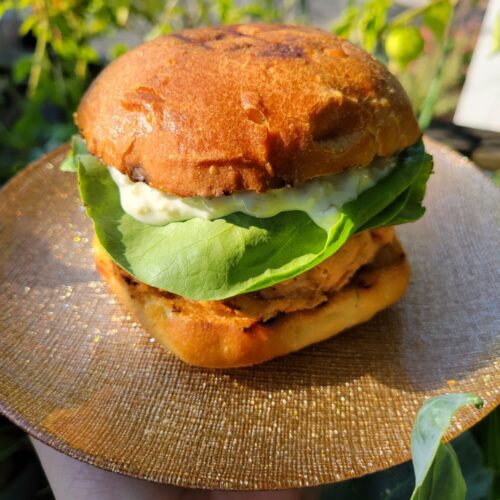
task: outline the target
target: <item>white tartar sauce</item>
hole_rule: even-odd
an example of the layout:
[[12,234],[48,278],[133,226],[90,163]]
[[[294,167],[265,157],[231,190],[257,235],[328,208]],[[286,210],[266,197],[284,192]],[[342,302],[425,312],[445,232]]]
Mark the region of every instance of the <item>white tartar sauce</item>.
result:
[[235,212],[241,212],[259,218],[267,218],[286,211],[300,210],[307,213],[317,225],[328,231],[336,221],[344,204],[355,199],[364,191],[373,186],[390,172],[396,166],[396,157],[376,158],[369,166],[345,171],[341,173],[315,178],[296,186],[269,190],[264,193],[246,191],[218,197],[178,197],[153,188],[142,182],[134,182],[115,168],[108,166],[111,177],[119,188],[122,209],[137,221],[152,225],[165,225],[169,223],[183,221],[197,217],[210,220],[220,218]]

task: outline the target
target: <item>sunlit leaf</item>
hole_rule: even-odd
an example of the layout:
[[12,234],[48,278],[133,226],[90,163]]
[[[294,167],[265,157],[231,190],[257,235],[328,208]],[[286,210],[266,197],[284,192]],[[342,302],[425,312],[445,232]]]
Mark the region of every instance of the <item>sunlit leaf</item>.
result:
[[380,39],[380,35],[386,24],[387,15],[389,9],[392,4],[392,0],[369,0],[364,6],[358,25],[358,28],[360,32],[362,45],[364,49],[371,53],[373,53],[377,46],[377,44]]
[[33,60],[33,55],[29,54],[21,57],[14,63],[12,74],[13,79],[16,83],[20,83],[25,81],[29,75]]
[[115,44],[110,48],[110,55],[112,59],[115,59],[126,53],[128,51],[128,47],[125,43],[120,42]]
[[25,36],[28,32],[32,30],[38,20],[37,19],[34,15],[29,15],[31,16],[26,17],[22,23],[19,29],[19,32],[21,36]]
[[442,444],[442,439],[448,428],[455,413],[464,406],[473,404],[477,407],[482,407],[482,400],[474,394],[449,394],[441,396],[437,396],[426,401],[418,413],[411,437],[411,445],[416,484],[411,500],[464,500],[466,488],[457,457],[451,446]]
[[14,9],[14,2],[9,0],[5,0],[0,2],[0,18],[8,11]]
[[128,6],[122,5],[117,8],[115,13],[117,24],[120,26],[125,26],[127,22],[129,15],[130,11]]
[[453,6],[449,0],[443,0],[432,5],[423,13],[423,23],[431,30],[438,40],[442,41],[445,30],[451,18],[453,11]]
[[332,28],[333,33],[344,38],[348,38],[355,29],[357,25],[357,21],[360,13],[360,7],[353,5],[347,7],[344,11],[342,15],[334,24]]

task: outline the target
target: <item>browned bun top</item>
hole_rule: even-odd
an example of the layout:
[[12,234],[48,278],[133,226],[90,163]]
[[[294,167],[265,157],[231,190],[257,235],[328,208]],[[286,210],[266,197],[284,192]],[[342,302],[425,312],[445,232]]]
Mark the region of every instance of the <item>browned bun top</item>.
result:
[[317,29],[303,27],[259,24],[188,30],[143,44],[110,64],[94,82],[83,98],[76,115],[76,122],[92,153],[137,181],[145,181],[154,187],[179,196],[216,196],[242,190],[264,191],[270,188],[296,184],[311,178],[368,164],[375,156],[387,156],[416,142],[421,135],[407,96],[396,78],[382,65],[364,51],[344,40]]

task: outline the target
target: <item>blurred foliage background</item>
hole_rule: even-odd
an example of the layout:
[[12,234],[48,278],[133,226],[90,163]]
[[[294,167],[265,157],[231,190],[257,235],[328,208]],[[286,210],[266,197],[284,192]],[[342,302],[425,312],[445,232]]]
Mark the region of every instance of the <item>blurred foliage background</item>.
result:
[[[315,0],[92,0],[0,0],[0,19],[4,30],[8,30],[0,57],[0,183],[42,153],[67,140],[75,131],[71,116],[88,84],[107,63],[141,42],[185,27],[258,21],[310,23]],[[472,52],[485,2],[469,0],[431,0],[415,7],[409,7],[391,0],[368,0],[351,2],[331,2],[331,21],[322,21],[324,27],[359,44],[389,66],[401,80],[410,96],[423,128],[428,126],[432,117],[447,115],[454,110]],[[318,1],[328,7],[329,0]]]
[[[360,45],[387,65],[399,77],[409,94],[422,127],[427,128],[435,116],[449,119],[455,108],[475,43],[486,1],[462,0],[430,0],[426,2],[381,0],[350,1],[308,0],[21,0],[0,0],[0,166],[0,185],[30,161],[67,140],[75,131],[71,118],[83,93],[91,81],[107,63],[141,42],[187,27],[257,21],[307,23],[312,21],[317,3],[321,3],[321,26]],[[500,419],[498,410],[455,444],[469,487],[468,500],[500,499]],[[0,500],[53,498],[26,436],[4,419],[0,419]],[[387,471],[325,489],[321,498],[364,498],[405,499],[412,487],[414,477],[408,464]],[[500,50],[500,21],[492,43],[492,50]]]

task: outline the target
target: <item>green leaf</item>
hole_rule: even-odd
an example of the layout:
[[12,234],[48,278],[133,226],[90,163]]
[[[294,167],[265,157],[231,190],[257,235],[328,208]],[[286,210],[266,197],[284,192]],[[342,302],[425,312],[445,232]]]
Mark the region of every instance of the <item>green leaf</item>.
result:
[[464,500],[466,495],[466,484],[461,472],[459,463],[455,452],[450,444],[440,444],[436,452],[432,466],[419,488],[414,491],[410,500]]
[[37,17],[35,15],[31,15],[25,18],[19,29],[19,33],[22,37],[23,36],[27,35],[36,25],[38,21]]
[[[405,206],[409,202],[410,194],[410,189],[405,189],[395,200],[369,220],[365,225],[361,227],[358,231],[362,231],[366,229],[375,229],[381,227],[392,225],[392,221],[396,219]],[[423,207],[419,207],[416,219],[420,217],[425,209]]]
[[85,46],[80,46],[78,49],[78,58],[89,62],[94,62],[98,61],[99,57],[99,55],[96,50],[92,47],[88,45],[83,45]]
[[482,399],[472,394],[448,394],[441,396],[437,396],[426,401],[418,413],[415,425],[411,437],[412,455],[416,481],[416,485],[411,500],[460,500],[465,498],[465,484],[456,455],[451,446],[442,444],[443,437],[448,428],[455,413],[466,405],[473,404],[478,408],[482,406]]
[[432,171],[432,164],[428,162],[427,166],[423,166],[411,184],[409,188],[404,191],[389,205],[383,210],[369,220],[367,224],[359,229],[358,231],[386,226],[403,224],[415,221],[424,215],[425,209],[422,205],[428,179]]
[[86,155],[91,156],[88,153],[85,141],[78,135],[74,135],[71,140],[71,148],[66,157],[63,161],[60,166],[60,171],[71,172],[77,172],[78,169],[76,157],[80,155]]
[[220,22],[223,24],[228,24],[239,19],[239,13],[237,8],[234,4],[234,0],[216,0],[215,7],[218,13]]
[[130,10],[128,5],[118,5],[115,11],[115,16],[117,24],[121,27],[125,26],[129,17]]
[[380,36],[386,25],[386,22],[388,11],[392,4],[392,0],[369,0],[364,4],[362,13],[358,25],[361,36],[361,42],[364,49],[372,54],[377,47]]
[[[162,226],[151,226],[137,221],[123,211],[120,203],[119,192],[105,167],[90,154],[77,154],[80,191],[88,213],[93,221],[98,239],[114,261],[144,283],[195,300],[217,300],[267,287],[300,274],[313,267],[337,251],[355,231],[370,227],[370,219],[385,209],[423,175],[428,176],[432,163],[420,142],[400,155],[398,166],[386,177],[364,192],[354,201],[345,204],[338,220],[327,232],[315,224],[306,213],[298,211],[283,212],[273,217],[260,219],[239,213],[215,220],[195,218]],[[416,213],[420,215],[423,209],[418,205]],[[405,207],[399,206],[393,217]]]
[[75,162],[74,156],[72,152],[70,152],[63,161],[60,165],[60,170],[64,172],[76,172],[77,170],[77,166]]
[[[411,461],[373,474],[366,475],[362,477],[324,486],[320,490],[319,500],[405,500],[410,499],[415,481]],[[473,436],[471,431],[467,431],[454,440],[452,444],[458,458],[467,486],[467,493],[466,500],[492,500],[500,497],[491,494],[493,471],[484,466],[481,450]],[[449,497],[444,496],[443,500]]]
[[335,22],[332,28],[333,33],[344,38],[348,38],[357,26],[358,19],[360,12],[360,8],[355,5],[351,5],[344,9],[342,16]]
[[115,59],[126,53],[128,51],[128,47],[125,43],[121,42],[114,44],[110,49],[110,54],[112,59]]
[[434,35],[439,41],[443,41],[444,34],[453,12],[453,6],[449,0],[443,0],[428,7],[423,14],[423,23],[432,31]]
[[422,169],[409,188],[407,195],[406,203],[402,207],[386,224],[397,225],[412,222],[416,220],[424,215],[425,209],[422,204],[425,194],[427,182],[432,172],[432,165],[429,165],[427,169]]
[[12,0],[3,0],[0,4],[0,20],[6,12],[15,8],[15,2]]
[[17,59],[13,67],[13,79],[15,83],[21,83],[25,81],[28,77],[30,72],[33,61],[33,55],[29,54],[31,55],[26,55],[21,57]]

